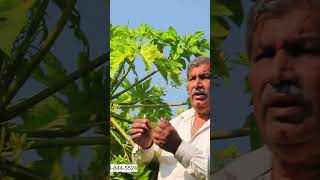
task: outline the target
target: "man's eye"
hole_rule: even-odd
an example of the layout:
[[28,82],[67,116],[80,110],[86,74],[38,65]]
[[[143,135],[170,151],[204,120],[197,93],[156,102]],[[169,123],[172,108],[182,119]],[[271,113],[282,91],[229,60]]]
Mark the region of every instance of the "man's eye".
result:
[[265,59],[269,58],[268,59],[273,57],[274,56],[274,52],[271,50],[267,50],[263,51],[257,55],[254,59],[255,62],[261,61],[261,60]]
[[294,56],[310,55],[315,56],[319,56],[320,54],[320,50],[319,48],[315,48],[312,47],[308,48],[297,48],[293,51],[290,53]]
[[287,43],[285,46],[285,49],[290,55],[295,56],[305,56],[303,55],[319,56],[320,54],[320,43],[315,39],[310,39],[312,40],[299,41],[291,43]]
[[195,79],[194,75],[193,77],[191,77],[190,76],[189,81],[194,80],[195,80]]
[[210,76],[208,75],[204,75],[199,78],[203,79],[210,79]]

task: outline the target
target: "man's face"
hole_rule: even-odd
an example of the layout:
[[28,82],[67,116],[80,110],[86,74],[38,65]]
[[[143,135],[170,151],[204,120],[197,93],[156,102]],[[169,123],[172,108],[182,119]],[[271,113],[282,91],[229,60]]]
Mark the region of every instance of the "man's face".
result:
[[210,65],[208,64],[202,64],[199,66],[191,66],[190,71],[189,69],[188,86],[188,91],[189,97],[192,103],[192,106],[197,112],[202,113],[206,113],[210,112]]
[[250,59],[249,81],[251,88],[256,119],[263,138],[265,142],[270,148],[277,158],[285,162],[296,164],[315,162],[320,160],[320,62],[320,13],[313,10],[299,9],[301,10],[293,10],[289,13],[283,16],[275,18],[266,13],[259,18],[269,17],[263,21],[260,21],[253,36],[252,47],[252,51]]

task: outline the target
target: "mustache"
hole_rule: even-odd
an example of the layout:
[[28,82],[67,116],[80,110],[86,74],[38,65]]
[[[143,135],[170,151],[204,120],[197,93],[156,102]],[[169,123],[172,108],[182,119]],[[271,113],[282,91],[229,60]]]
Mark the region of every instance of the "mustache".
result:
[[273,85],[269,83],[264,87],[262,97],[263,101],[275,93],[280,93],[290,95],[299,96],[303,96],[303,91],[298,85],[291,83],[285,83],[281,84]]
[[305,97],[303,93],[303,89],[295,82],[288,81],[290,82],[281,82],[277,84],[272,84],[268,83],[264,88],[262,93],[262,97],[263,113],[265,117],[265,115],[269,104],[268,103],[272,97],[274,97],[280,94],[283,95],[287,96],[294,97],[300,101],[303,105],[309,105],[311,104],[309,100]]
[[200,94],[203,95],[208,96],[208,92],[203,88],[201,87],[197,87],[199,88],[193,88],[192,91],[192,96]]

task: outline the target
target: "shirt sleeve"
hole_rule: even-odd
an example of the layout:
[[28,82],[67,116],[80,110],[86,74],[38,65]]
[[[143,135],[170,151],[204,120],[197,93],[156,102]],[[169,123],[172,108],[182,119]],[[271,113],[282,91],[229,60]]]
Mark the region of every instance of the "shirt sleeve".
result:
[[137,163],[138,164],[146,164],[150,163],[154,156],[156,149],[154,142],[151,147],[147,149],[145,149],[136,144],[135,143],[132,152],[132,158],[133,162]]
[[206,152],[184,141],[182,141],[177,150],[174,156],[181,165],[185,167],[189,173],[197,179],[208,179],[209,173],[209,154],[205,153]]

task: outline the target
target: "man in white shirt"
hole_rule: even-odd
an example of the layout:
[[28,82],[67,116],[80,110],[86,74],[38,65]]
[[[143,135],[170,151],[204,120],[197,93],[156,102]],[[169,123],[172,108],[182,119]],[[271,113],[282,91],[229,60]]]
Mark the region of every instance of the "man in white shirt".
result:
[[257,0],[254,5],[249,16],[247,31],[247,49],[250,62],[248,79],[253,100],[254,112],[258,128],[265,146],[255,151],[245,155],[236,160],[212,177],[212,179],[227,180],[320,180],[320,174],[320,50],[320,0]]
[[132,125],[129,133],[136,144],[133,149],[133,159],[139,163],[149,163],[155,155],[160,163],[158,179],[185,179],[189,180],[198,179],[208,179],[209,171],[210,143],[210,59],[207,57],[196,57],[189,65],[187,69],[188,85],[188,94],[192,104],[192,108],[186,111],[169,122],[161,118],[158,126],[153,129],[150,122],[146,119],[136,119]]

